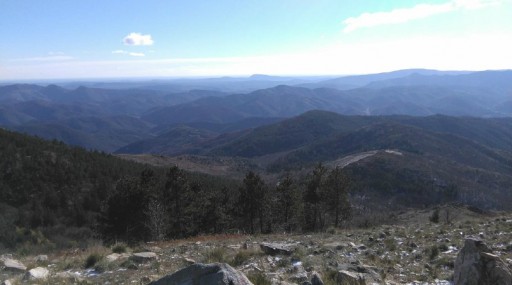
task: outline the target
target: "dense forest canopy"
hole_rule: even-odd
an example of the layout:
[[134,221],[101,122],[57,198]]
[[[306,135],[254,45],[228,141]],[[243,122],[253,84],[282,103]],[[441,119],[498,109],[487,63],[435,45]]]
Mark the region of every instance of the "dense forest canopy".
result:
[[[57,240],[61,242],[60,246],[65,246],[63,239],[69,238],[85,239],[98,236],[106,240],[152,240],[236,231],[249,233],[262,232],[306,230],[302,213],[313,206],[321,217],[310,230],[316,230],[331,225],[338,225],[350,212],[348,197],[347,178],[341,178],[339,169],[332,170],[328,178],[326,167],[318,166],[327,177],[315,177],[315,192],[323,197],[310,204],[308,195],[303,195],[300,182],[287,175],[276,187],[266,184],[260,175],[249,171],[243,181],[239,181],[200,174],[188,173],[176,167],[164,169],[122,160],[111,155],[67,146],[60,142],[44,140],[0,129],[0,146],[2,177],[0,181],[1,241],[3,247],[10,247],[33,241],[35,235],[46,237],[38,242],[52,244]],[[319,212],[320,203],[334,202],[333,197],[337,197],[338,204],[331,204]],[[338,177],[343,184],[330,188],[334,177]]]

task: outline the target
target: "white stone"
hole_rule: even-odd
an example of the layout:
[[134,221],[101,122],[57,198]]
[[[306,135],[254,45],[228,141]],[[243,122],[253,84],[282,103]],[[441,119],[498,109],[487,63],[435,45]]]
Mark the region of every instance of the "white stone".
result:
[[6,259],[4,262],[5,270],[16,271],[26,271],[27,267],[25,265],[18,261],[13,259]]
[[26,280],[31,280],[44,279],[48,277],[49,273],[48,269],[41,267],[37,267],[32,269],[27,272],[24,278]]
[[113,253],[111,254],[106,256],[106,260],[109,262],[111,262],[115,261],[120,258],[121,255],[117,253]]

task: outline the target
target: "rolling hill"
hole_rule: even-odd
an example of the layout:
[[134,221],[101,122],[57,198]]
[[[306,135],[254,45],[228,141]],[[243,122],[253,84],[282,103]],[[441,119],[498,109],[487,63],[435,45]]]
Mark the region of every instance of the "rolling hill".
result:
[[[444,72],[432,70],[402,70],[388,73],[356,76],[333,79],[356,84],[358,88],[347,90],[339,90],[325,87],[312,89],[303,87],[280,85],[284,82],[291,84],[299,78],[277,77],[258,75],[248,78],[187,79],[182,81],[200,87],[215,89],[216,84],[236,84],[247,81],[272,83],[269,88],[256,90],[246,94],[230,94],[212,90],[190,90],[174,93],[161,90],[146,90],[135,82],[129,82],[122,88],[122,82],[114,83],[116,89],[99,88],[93,84],[70,89],[55,85],[42,86],[26,84],[0,86],[0,125],[9,128],[49,138],[60,139],[67,143],[110,152],[141,140],[157,138],[174,128],[182,125],[219,134],[253,128],[269,123],[276,122],[278,118],[290,118],[312,110],[324,110],[346,115],[375,116],[393,115],[430,116],[438,114],[449,116],[496,117],[512,116],[510,105],[510,95],[512,91],[512,71]],[[240,153],[261,152],[256,145],[244,144],[248,149]],[[167,146],[162,148],[174,153],[173,148],[181,149],[169,143],[181,140],[170,140]],[[267,145],[263,148],[280,148],[280,146]],[[125,118],[126,123],[120,123],[119,118]],[[204,148],[210,149],[208,140]],[[72,120],[85,122],[74,124]],[[201,152],[202,145],[196,151]]]
[[[181,154],[175,162],[187,164],[189,160],[226,158],[238,158],[247,160],[261,169],[266,169],[270,176],[285,172],[300,173],[307,172],[318,163],[324,163],[333,167],[339,165],[345,167],[356,181],[354,187],[380,201],[399,200],[401,204],[422,203],[436,203],[456,187],[458,201],[491,208],[497,205],[502,208],[510,208],[504,201],[512,202],[512,194],[509,190],[512,185],[512,118],[490,118],[454,117],[439,115],[425,117],[409,116],[347,116],[325,111],[314,110],[276,123],[242,131],[223,134],[187,145],[187,149],[174,148],[173,154]],[[145,153],[161,154],[157,144],[152,148],[143,149]]]

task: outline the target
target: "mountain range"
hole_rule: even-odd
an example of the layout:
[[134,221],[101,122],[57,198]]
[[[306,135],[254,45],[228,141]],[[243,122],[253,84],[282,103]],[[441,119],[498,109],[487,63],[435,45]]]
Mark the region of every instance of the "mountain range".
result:
[[[512,115],[512,71],[487,71],[475,72],[453,71],[448,72],[420,69],[410,69],[378,74],[339,77],[326,79],[321,77],[300,78],[259,75],[243,78],[184,79],[135,82],[87,82],[51,84],[46,86],[27,84],[16,84],[0,86],[0,126],[88,148],[111,152],[127,147],[146,151],[147,147],[133,148],[133,143],[143,144],[149,140],[158,141],[177,128],[181,128],[180,134],[187,134],[186,127],[194,129],[193,133],[204,132],[208,136],[198,135],[199,140],[272,123],[313,110],[324,110],[346,115],[369,116],[394,115],[427,116],[437,115],[483,117],[506,117]],[[182,84],[182,89],[160,88],[162,84]],[[246,88],[250,82],[255,88]],[[240,90],[252,90],[244,93]]]

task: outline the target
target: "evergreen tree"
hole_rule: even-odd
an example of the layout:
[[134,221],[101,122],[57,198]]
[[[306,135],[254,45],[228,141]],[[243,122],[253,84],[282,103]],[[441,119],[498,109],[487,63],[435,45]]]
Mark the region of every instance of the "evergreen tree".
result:
[[240,189],[240,204],[239,202],[241,212],[244,219],[244,223],[247,223],[249,226],[250,233],[255,233],[255,225],[257,217],[259,216],[260,224],[260,232],[263,228],[263,213],[262,209],[265,187],[263,181],[259,175],[251,171],[249,171],[246,175],[243,181],[243,185]]
[[341,221],[350,218],[351,208],[350,203],[348,197],[348,187],[350,182],[348,177],[343,172],[341,168],[337,167],[335,169],[331,170],[324,183],[322,189],[323,199],[322,199],[327,209],[333,217],[333,223],[335,227],[339,226]]
[[316,231],[323,227],[323,220],[321,210],[321,189],[324,177],[327,170],[320,162],[310,175],[306,186],[306,190],[304,196],[304,208],[305,222],[304,229],[307,231]]
[[176,166],[172,166],[169,170],[166,175],[166,179],[164,196],[164,200],[168,208],[168,212],[170,215],[169,221],[170,219],[172,227],[170,230],[173,236],[179,237],[183,235],[184,203],[185,194],[188,190],[189,184],[184,172]]
[[277,213],[277,221],[282,224],[285,231],[289,232],[297,229],[299,224],[299,220],[301,215],[301,205],[300,192],[298,188],[289,174],[288,174],[277,184],[276,191],[277,200],[275,206]]

